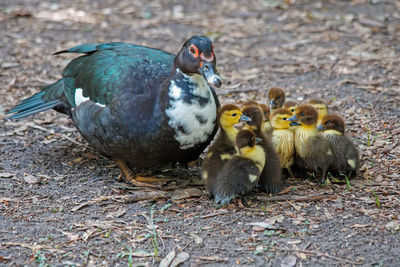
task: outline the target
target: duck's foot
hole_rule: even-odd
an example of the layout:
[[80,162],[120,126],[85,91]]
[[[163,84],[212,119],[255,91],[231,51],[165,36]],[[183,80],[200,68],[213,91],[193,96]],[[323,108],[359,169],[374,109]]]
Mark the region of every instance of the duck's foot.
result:
[[139,175],[135,175],[124,160],[118,159],[117,158],[116,162],[121,172],[120,176],[118,178],[119,181],[123,181],[134,185],[137,186],[145,187],[160,188],[161,185],[170,180],[170,179],[166,178],[148,177],[141,176]]

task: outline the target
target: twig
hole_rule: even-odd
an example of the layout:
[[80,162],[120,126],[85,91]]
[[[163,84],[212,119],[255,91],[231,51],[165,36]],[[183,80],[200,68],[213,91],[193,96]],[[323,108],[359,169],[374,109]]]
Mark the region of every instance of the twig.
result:
[[361,262],[356,262],[348,259],[342,258],[341,258],[324,253],[317,252],[313,251],[302,250],[292,249],[284,249],[274,248],[272,251],[292,252],[301,253],[319,256],[332,259],[339,261],[342,261],[357,265],[364,264]]
[[200,219],[204,219],[213,217],[226,214],[229,212],[227,210],[223,210],[221,211],[205,215],[199,217]]
[[0,245],[5,246],[17,246],[30,249],[35,252],[39,250],[46,250],[51,252],[64,253],[65,253],[65,251],[60,249],[56,249],[47,247],[43,245],[31,245],[26,243],[8,242],[3,242],[5,243],[0,243]]
[[260,196],[256,196],[256,199],[262,201],[316,201],[324,199],[331,200],[335,199],[338,197],[334,195],[320,195],[300,196],[291,196],[283,195],[281,196],[274,196],[270,197]]

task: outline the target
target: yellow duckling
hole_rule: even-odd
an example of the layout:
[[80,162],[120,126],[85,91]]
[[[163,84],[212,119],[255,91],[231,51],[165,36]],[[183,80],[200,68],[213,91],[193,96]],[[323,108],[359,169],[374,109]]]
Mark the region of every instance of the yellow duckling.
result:
[[203,161],[201,169],[201,176],[208,190],[212,187],[218,172],[222,169],[223,165],[236,153],[235,146],[236,135],[240,131],[233,126],[241,121],[251,121],[248,117],[243,115],[242,111],[236,105],[228,104],[221,107],[218,113],[218,121],[220,128],[219,134],[216,139],[211,145],[205,158]]
[[293,115],[290,110],[284,108],[280,108],[273,112],[271,116],[271,124],[273,128],[272,137],[272,141],[275,151],[279,154],[281,164],[281,168],[286,169],[289,173],[290,177],[294,177],[291,168],[294,163],[295,148],[294,147],[294,134],[290,127],[291,121],[287,120]]
[[309,104],[316,108],[318,112],[318,125],[320,125],[323,117],[329,113],[328,107],[325,101],[321,99],[312,99],[307,103]]

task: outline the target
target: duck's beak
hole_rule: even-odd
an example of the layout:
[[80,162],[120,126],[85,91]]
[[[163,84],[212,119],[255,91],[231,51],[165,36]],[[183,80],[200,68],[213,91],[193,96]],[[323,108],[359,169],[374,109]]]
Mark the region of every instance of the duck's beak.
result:
[[242,114],[239,120],[239,121],[250,122],[252,121],[251,118]]
[[321,131],[325,130],[322,124],[321,124],[317,126],[317,129]]
[[222,83],[222,79],[217,70],[216,71],[215,63],[211,62],[204,61],[203,60],[202,65],[199,70],[200,74],[206,79],[208,83],[215,86],[216,87],[220,87]]

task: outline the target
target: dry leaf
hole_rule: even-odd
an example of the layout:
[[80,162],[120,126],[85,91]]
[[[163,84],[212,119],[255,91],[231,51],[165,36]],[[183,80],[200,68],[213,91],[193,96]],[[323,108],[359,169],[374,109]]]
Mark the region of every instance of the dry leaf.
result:
[[30,184],[34,184],[39,182],[38,181],[37,177],[34,176],[30,174],[24,173],[24,178],[23,176],[24,181]]
[[171,196],[171,200],[178,200],[187,198],[192,197],[199,197],[203,195],[203,193],[200,189],[196,188],[189,188],[182,190],[178,190]]
[[189,259],[190,257],[190,255],[188,253],[184,252],[180,253],[179,253],[174,259],[170,265],[170,267],[175,267],[182,263],[183,263]]
[[15,174],[14,173],[4,172],[0,172],[0,177],[3,178],[10,178],[14,176]]
[[175,249],[172,249],[160,262],[159,267],[166,267],[170,266],[171,263],[175,257],[176,256]]

